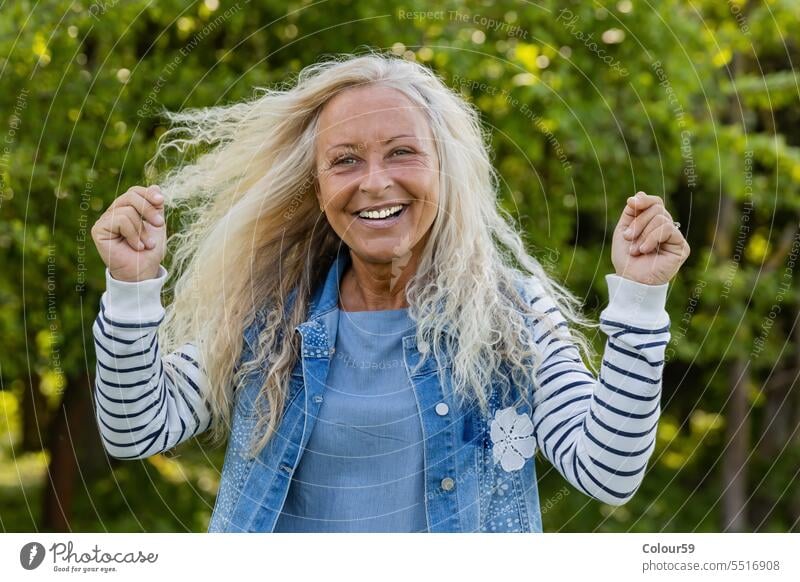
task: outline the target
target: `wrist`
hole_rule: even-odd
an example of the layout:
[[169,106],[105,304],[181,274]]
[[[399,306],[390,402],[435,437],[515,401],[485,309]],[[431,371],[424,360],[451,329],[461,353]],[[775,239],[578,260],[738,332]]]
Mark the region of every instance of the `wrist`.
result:
[[606,274],[606,281],[609,293],[609,302],[601,316],[612,320],[660,325],[666,325],[669,321],[669,316],[665,308],[668,284],[647,284],[624,277],[618,274]]
[[167,277],[167,270],[159,264],[158,276],[140,281],[124,281],[113,278],[110,272],[106,267],[106,291],[103,296],[106,314],[111,320],[124,321],[156,320],[161,317],[164,311],[161,301],[161,291]]
[[639,285],[656,286],[666,285],[670,281],[663,281],[658,279],[653,276],[648,276],[646,280],[642,280],[625,273],[616,272],[614,275],[621,278],[631,282],[639,284]]
[[161,275],[161,267],[160,265],[153,269],[143,271],[132,277],[127,276],[119,273],[115,273],[109,269],[108,272],[109,277],[115,281],[123,283],[139,283],[145,281],[159,278]]

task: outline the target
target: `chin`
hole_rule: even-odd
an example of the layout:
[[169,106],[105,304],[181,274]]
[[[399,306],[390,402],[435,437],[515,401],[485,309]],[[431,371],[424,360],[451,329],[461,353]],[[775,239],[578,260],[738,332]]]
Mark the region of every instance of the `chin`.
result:
[[[381,264],[388,264],[401,260],[404,254],[398,255],[397,247],[399,246],[399,243],[392,244],[383,242],[379,245],[363,243],[357,247],[351,249],[359,258],[368,263]],[[407,245],[403,245],[402,248],[407,250]]]

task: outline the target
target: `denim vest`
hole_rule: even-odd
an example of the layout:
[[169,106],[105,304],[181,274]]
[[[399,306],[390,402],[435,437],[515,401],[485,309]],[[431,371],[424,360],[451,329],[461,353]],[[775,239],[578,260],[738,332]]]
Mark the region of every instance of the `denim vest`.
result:
[[[532,445],[523,457],[509,446],[510,439],[533,441],[530,407],[526,404],[511,407],[500,401],[502,390],[493,384],[490,399],[490,415],[486,418],[475,404],[459,409],[452,395],[449,364],[438,365],[431,353],[421,366],[416,338],[414,334],[402,337],[405,368],[416,399],[424,438],[425,504],[429,532],[542,532],[542,524]],[[301,335],[301,356],[291,374],[285,410],[277,431],[256,458],[248,459],[246,454],[256,422],[254,403],[263,381],[262,374],[253,374],[236,394],[231,428],[217,498],[208,528],[208,532],[272,532],[287,496],[292,476],[308,441],[325,395],[328,371],[337,333],[340,279],[350,261],[349,252],[339,253],[329,269],[323,285],[316,290],[309,306],[309,319],[295,328]],[[263,323],[257,319],[245,332],[244,358],[250,355]],[[513,386],[509,398],[516,402],[517,388]],[[509,435],[509,427],[518,432]]]

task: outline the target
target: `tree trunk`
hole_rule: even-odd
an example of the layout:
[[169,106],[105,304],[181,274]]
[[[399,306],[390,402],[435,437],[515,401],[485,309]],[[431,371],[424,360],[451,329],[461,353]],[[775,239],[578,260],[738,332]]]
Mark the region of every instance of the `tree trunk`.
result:
[[723,532],[748,532],[747,506],[747,459],[749,448],[750,419],[748,411],[747,390],[749,383],[749,373],[746,362],[743,358],[737,357],[732,363],[730,370],[729,383],[733,387],[727,408],[726,419],[726,446],[722,461],[723,483],[722,503],[723,511]]
[[46,436],[45,430],[48,423],[48,414],[45,397],[40,391],[41,377],[35,373],[30,375],[31,381],[29,389],[23,390],[21,405],[21,437],[20,452],[37,452],[42,450]]
[[104,472],[108,470],[106,456],[102,454],[102,444],[99,440],[91,396],[92,384],[85,376],[68,377],[61,405],[55,411],[50,426],[48,448],[51,454],[46,484],[43,493],[43,508],[41,522],[41,530],[47,532],[65,532],[72,531],[70,523],[79,471],[83,482],[90,486],[92,481],[97,477],[101,459]]
[[[792,380],[789,389],[790,393],[793,397],[788,404],[793,410],[794,420],[792,424],[793,429],[793,433],[787,446],[800,450],[800,383],[796,374]],[[794,486],[789,488],[790,503],[793,519],[793,527],[789,530],[794,533],[800,532],[800,487]],[[795,354],[795,366],[796,370],[800,370],[800,325],[796,319],[794,324]]]

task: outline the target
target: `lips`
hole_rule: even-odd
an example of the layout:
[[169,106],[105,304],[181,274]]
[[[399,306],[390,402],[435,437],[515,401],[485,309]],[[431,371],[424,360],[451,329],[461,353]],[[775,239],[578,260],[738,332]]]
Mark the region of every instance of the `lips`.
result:
[[[406,208],[402,205],[396,205],[386,209],[385,212],[389,212],[391,213],[384,216],[358,216],[361,218],[372,220],[385,220],[393,217],[398,215]],[[371,212],[370,210],[365,212]],[[382,214],[379,211],[378,214]]]
[[408,205],[403,205],[402,210],[398,213],[389,217],[381,219],[377,219],[363,218],[359,216],[356,216],[356,222],[368,228],[379,229],[391,228],[401,220],[408,211]]
[[411,203],[404,201],[394,201],[375,206],[365,207],[358,210],[353,213],[354,216],[358,216],[361,212],[368,211],[379,211],[385,209],[391,208],[398,205],[407,206]]

